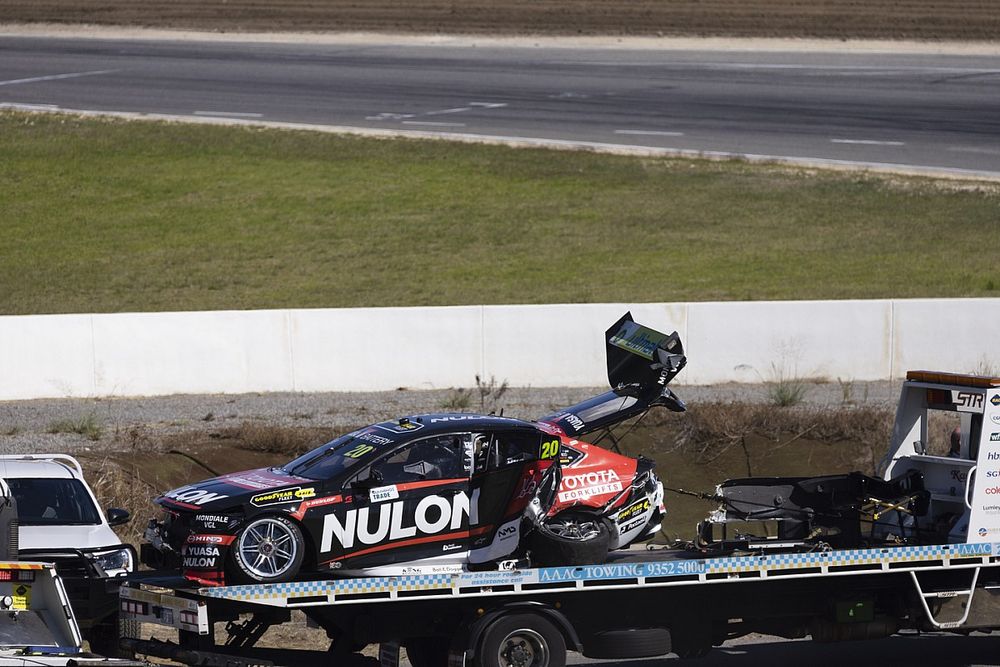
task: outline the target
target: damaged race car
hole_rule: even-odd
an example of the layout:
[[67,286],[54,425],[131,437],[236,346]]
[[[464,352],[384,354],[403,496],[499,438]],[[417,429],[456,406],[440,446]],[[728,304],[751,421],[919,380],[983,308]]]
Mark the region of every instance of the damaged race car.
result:
[[601,563],[609,551],[655,535],[663,518],[663,489],[650,459],[628,457],[579,440],[581,436],[610,428],[657,406],[683,412],[685,404],[666,386],[687,362],[677,333],[663,334],[635,323],[628,312],[605,333],[610,391],[532,423],[497,415],[424,414],[371,425],[331,441],[281,466],[229,474],[173,490],[155,499],[163,510],[163,521],[150,520],[142,550],[142,561],[154,567],[179,567],[187,579],[207,585],[253,582],[281,582],[303,577],[339,575],[443,573],[504,567],[525,559],[536,565]]

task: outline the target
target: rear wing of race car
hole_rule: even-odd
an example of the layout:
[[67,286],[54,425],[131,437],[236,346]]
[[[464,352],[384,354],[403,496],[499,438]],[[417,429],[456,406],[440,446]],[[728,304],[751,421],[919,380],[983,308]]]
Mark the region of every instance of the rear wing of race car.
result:
[[557,426],[570,436],[579,436],[612,426],[657,406],[663,406],[673,411],[685,411],[684,403],[666,386],[687,363],[678,333],[664,334],[636,323],[629,311],[605,332],[608,373],[611,390],[537,420]]

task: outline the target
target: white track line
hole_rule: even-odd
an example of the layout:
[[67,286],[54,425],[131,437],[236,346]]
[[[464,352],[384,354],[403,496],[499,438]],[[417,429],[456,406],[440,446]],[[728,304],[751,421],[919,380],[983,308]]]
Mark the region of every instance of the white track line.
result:
[[58,105],[48,104],[13,103],[0,103],[0,109],[24,111],[45,111],[52,112],[59,111],[60,107]]
[[435,126],[438,127],[464,127],[467,125],[463,123],[437,122],[429,121],[418,121],[404,120],[401,124],[408,125]]
[[236,118],[262,118],[263,114],[259,113],[239,112],[211,111],[193,111],[194,115],[199,116],[231,117]]
[[[212,125],[245,126],[380,138],[412,138],[525,148],[542,148],[558,150],[587,151],[608,154],[651,157],[689,157],[713,160],[741,160],[751,163],[777,164],[799,167],[825,168],[848,171],[865,171],[931,177],[1000,182],[1000,171],[992,171],[945,167],[921,166],[893,163],[868,162],[814,157],[799,157],[630,145],[596,142],[451,132],[437,132],[429,130],[399,130],[352,126],[319,125],[303,123],[207,117],[188,115],[71,109],[62,109],[56,112],[86,117],[106,117],[140,121],[175,122]],[[33,113],[50,113],[50,110],[38,110]]]
[[112,69],[113,70],[106,70],[78,72],[44,76],[0,81],[0,86],[13,85],[58,80],[99,75],[120,71]]
[[614,134],[621,135],[652,136],[662,136],[675,137],[684,136],[684,132],[670,131],[644,130],[630,130],[620,129],[614,131]]
[[842,144],[874,145],[885,146],[904,146],[906,142],[892,141],[870,140],[840,139],[830,139],[831,143]]

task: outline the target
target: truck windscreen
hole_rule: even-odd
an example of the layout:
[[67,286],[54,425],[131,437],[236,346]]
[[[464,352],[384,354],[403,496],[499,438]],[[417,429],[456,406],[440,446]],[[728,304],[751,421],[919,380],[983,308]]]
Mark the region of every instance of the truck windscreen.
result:
[[83,484],[75,479],[43,478],[9,478],[5,480],[17,502],[18,518],[20,525],[73,525],[100,524],[100,519],[97,509]]

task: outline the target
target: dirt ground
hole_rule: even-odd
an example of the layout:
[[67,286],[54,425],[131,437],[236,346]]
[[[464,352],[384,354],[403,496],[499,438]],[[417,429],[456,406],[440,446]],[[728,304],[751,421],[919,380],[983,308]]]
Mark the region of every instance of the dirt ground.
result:
[[488,34],[792,37],[813,37],[845,39],[1000,40],[1000,14],[995,0],[734,0],[465,0],[458,2],[446,0],[372,0],[363,3],[345,0],[5,0],[0,3],[0,20],[6,23],[35,22],[70,24],[126,25],[223,31],[369,31],[409,33]]

